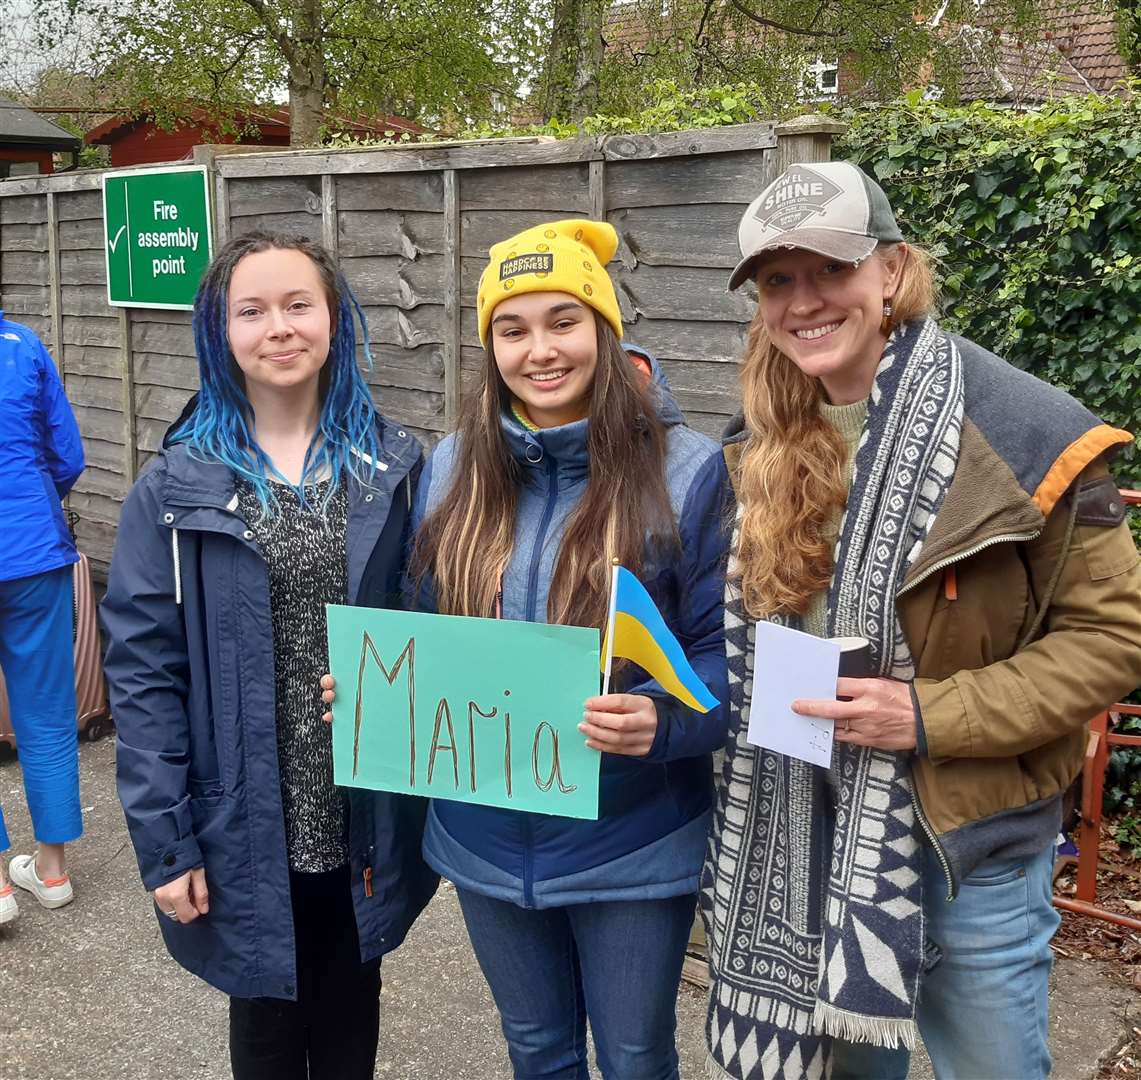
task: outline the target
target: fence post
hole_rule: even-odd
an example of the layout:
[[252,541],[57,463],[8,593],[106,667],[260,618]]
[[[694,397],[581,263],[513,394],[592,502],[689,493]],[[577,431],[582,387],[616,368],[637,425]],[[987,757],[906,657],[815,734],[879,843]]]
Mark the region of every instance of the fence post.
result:
[[794,163],[824,162],[830,159],[832,138],[847,131],[847,125],[823,114],[813,113],[800,116],[774,127],[777,138],[776,171],[774,175],[778,175]]
[[62,379],[64,372],[64,362],[62,332],[62,304],[61,271],[58,225],[58,212],[55,201],[55,193],[49,189],[46,194],[49,291],[49,306],[52,331],[52,348],[56,365]]
[[133,362],[133,350],[131,340],[131,328],[130,309],[126,307],[117,307],[120,339],[121,397],[123,421],[124,455],[124,477],[127,488],[133,485],[137,471],[137,441]]
[[461,370],[462,366],[461,255],[461,235],[459,177],[455,169],[446,169],[443,173],[444,246],[446,263],[444,304],[445,310],[444,346],[443,350],[444,380],[445,424],[448,431],[454,430],[458,419],[462,386]]
[[225,243],[229,235],[228,198],[225,179],[218,170],[216,163],[218,155],[217,145],[204,144],[193,147],[192,158],[194,164],[205,165],[212,189],[213,247],[215,252]]
[[606,221],[605,182],[605,160],[600,157],[589,162],[589,194],[592,218],[599,221]]
[[322,239],[323,245],[336,260],[338,255],[339,243],[337,213],[338,215],[337,202],[336,177],[328,172],[321,175],[322,191]]

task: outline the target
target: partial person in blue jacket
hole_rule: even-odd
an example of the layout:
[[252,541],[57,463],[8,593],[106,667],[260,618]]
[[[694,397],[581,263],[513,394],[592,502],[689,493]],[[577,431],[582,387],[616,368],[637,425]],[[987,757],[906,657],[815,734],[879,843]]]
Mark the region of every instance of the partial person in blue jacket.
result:
[[[425,470],[412,521],[417,537],[412,566],[423,607],[443,613],[600,627],[606,618],[610,561],[615,557],[643,581],[698,675],[720,702],[727,698],[723,606],[727,472],[717,444],[688,428],[655,361],[646,380],[619,343],[623,325],[606,264],[616,251],[616,232],[605,223],[571,219],[538,226],[493,246],[478,290],[478,326],[486,350],[482,379],[471,389],[457,432],[437,445]],[[726,740],[726,714],[720,707],[702,715],[680,703],[637,667],[617,667],[613,693],[586,701],[582,729],[588,745],[602,752],[599,818],[593,822],[434,799],[429,810],[423,850],[430,865],[455,883],[472,943],[499,1010],[516,1077],[586,1077],[586,1025],[589,1018],[601,1073],[609,1080],[664,1080],[678,1076],[675,1001],[710,824],[712,777],[710,753]]]
[[[53,360],[32,330],[3,318],[0,311],[0,663],[7,688],[11,720],[19,749],[24,786],[38,851],[13,857],[8,867],[10,883],[0,866],[0,925],[19,916],[12,884],[28,891],[46,908],[57,909],[73,901],[73,888],[65,867],[65,845],[83,834],[79,798],[72,614],[72,567],[79,558],[60,504],[86,466],[80,433]],[[0,811],[0,853],[11,845]]]
[[102,617],[108,641],[106,670],[117,728],[118,787],[145,888],[152,890],[166,947],[183,966],[230,996],[230,1055],[235,1078],[372,1078],[379,1024],[380,956],[397,947],[435,889],[437,877],[421,860],[424,800],[334,786],[330,732],[323,723],[318,678],[328,665],[325,631],[326,603],[399,604],[414,487],[423,456],[416,440],[377,413],[356,362],[355,299],[327,251],[305,239],[254,232],[233,239],[218,252],[201,284],[193,312],[201,391],[124,504]]

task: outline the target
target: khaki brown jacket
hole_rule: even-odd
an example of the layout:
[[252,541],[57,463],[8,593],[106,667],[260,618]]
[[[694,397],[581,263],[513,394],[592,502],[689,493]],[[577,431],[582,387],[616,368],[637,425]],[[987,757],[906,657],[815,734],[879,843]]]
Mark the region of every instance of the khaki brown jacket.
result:
[[[1019,831],[1042,829],[1043,809],[1053,807],[1081,771],[1090,718],[1141,684],[1141,562],[1124,518],[1124,506],[1105,464],[1106,454],[1132,436],[1103,424],[1076,401],[968,341],[955,338],[964,361],[964,419],[956,473],[923,548],[897,592],[897,612],[916,665],[914,695],[920,715],[920,750],[912,761],[920,821],[939,854],[953,895],[962,877],[996,849],[1016,844]],[[736,440],[724,448],[732,476],[744,445]]]

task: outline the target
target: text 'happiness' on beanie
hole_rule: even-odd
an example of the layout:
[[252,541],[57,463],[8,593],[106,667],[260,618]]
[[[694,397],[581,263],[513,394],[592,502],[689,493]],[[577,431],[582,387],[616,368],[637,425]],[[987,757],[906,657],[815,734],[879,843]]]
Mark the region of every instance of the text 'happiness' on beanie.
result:
[[591,306],[606,319],[620,340],[623,332],[620,312],[612,281],[604,268],[617,251],[618,235],[609,223],[581,219],[567,219],[535,226],[491,247],[489,263],[480,278],[477,301],[478,329],[481,343],[486,344],[492,313],[497,304],[511,296],[529,292],[563,291]]

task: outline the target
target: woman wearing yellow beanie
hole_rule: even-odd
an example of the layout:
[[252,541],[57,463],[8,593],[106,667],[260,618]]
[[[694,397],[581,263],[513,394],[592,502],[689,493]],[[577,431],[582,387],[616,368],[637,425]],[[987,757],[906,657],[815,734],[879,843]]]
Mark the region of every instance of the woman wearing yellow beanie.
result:
[[[727,697],[722,618],[727,480],[723,458],[714,442],[687,428],[655,362],[621,346],[622,325],[613,283],[605,269],[618,244],[609,224],[572,219],[536,226],[493,246],[478,289],[478,327],[487,357],[480,377],[467,393],[457,433],[440,442],[424,469],[412,522],[419,527],[413,562],[422,610],[601,627],[605,617],[610,560],[615,556],[645,582],[696,671],[719,699]],[[474,949],[497,1002],[516,1077],[586,1077],[586,1018],[593,1028],[601,1074],[614,1080],[676,1077],[675,998],[710,820],[710,753],[726,738],[722,709],[699,715],[672,698],[640,669],[628,664],[614,676],[617,692],[587,701],[582,729],[588,745],[601,751],[600,818],[584,821],[446,801],[432,803],[423,850],[428,862],[456,883]],[[632,354],[653,373],[648,381],[638,378]]]

